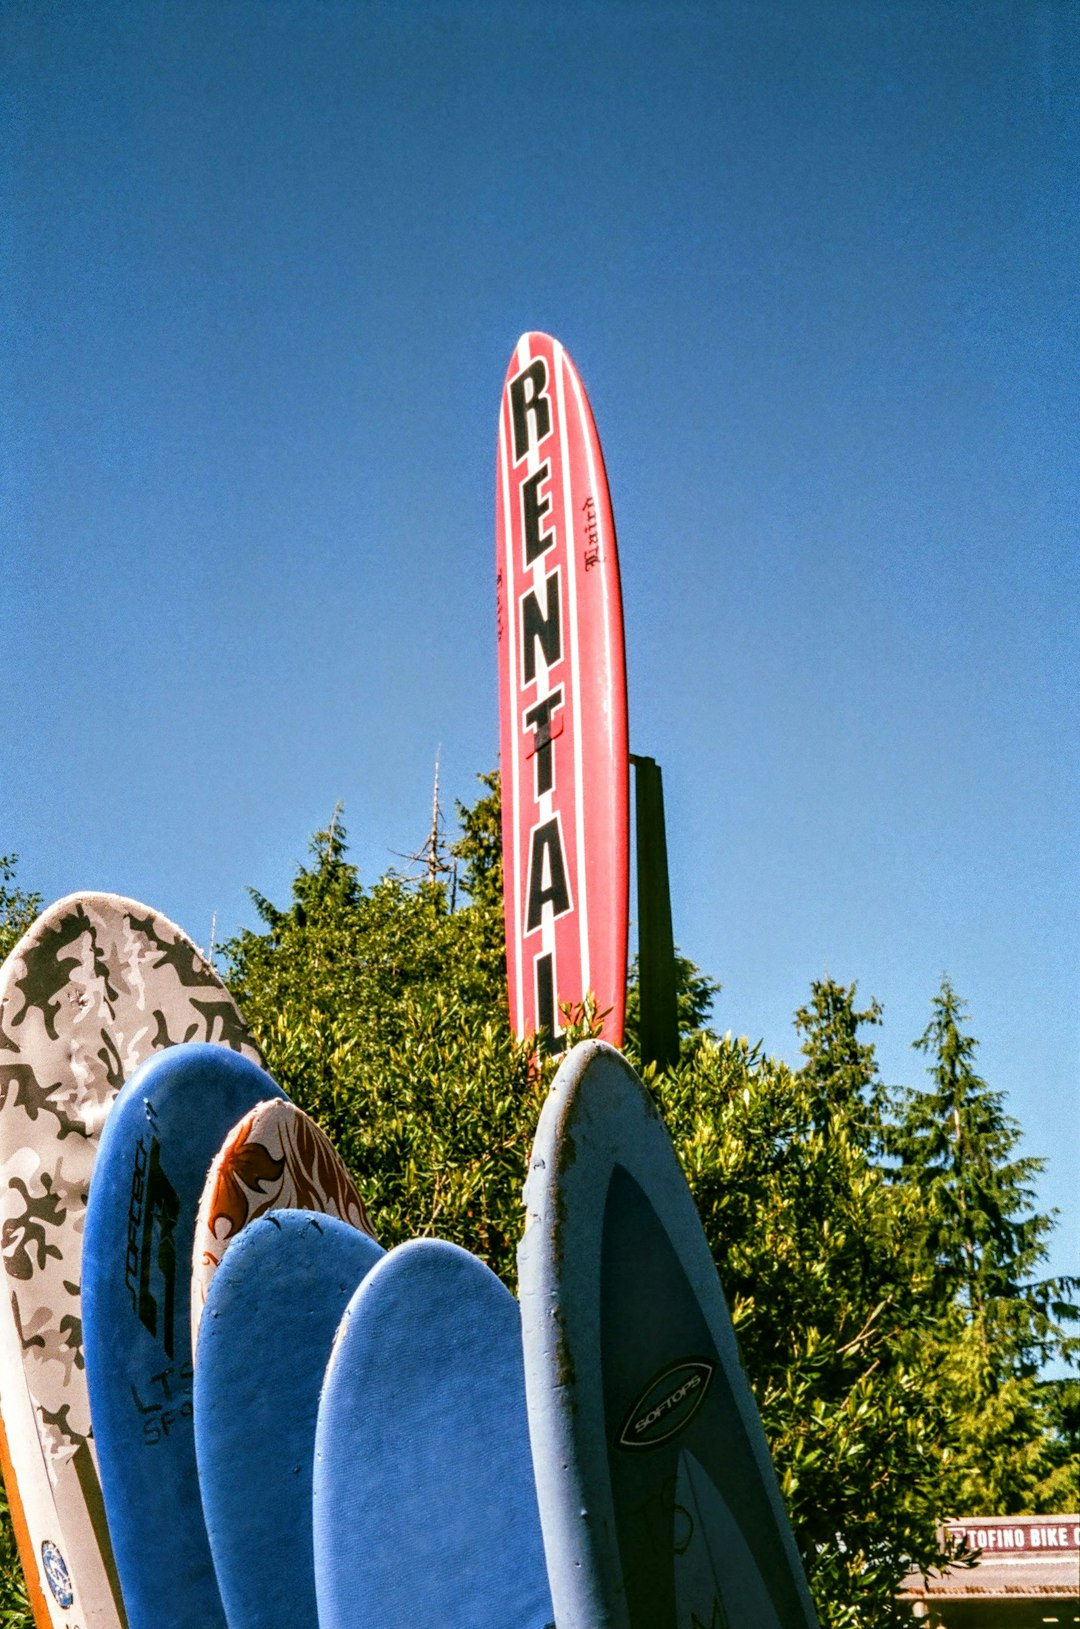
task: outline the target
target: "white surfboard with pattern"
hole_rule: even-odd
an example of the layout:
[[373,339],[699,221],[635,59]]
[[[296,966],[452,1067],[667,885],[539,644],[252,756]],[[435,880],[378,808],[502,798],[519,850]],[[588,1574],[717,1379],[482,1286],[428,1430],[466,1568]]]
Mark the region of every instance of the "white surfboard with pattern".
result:
[[95,1458],[83,1359],[80,1290],[82,1240],[87,1194],[101,1129],[117,1091],[143,1060],[157,1050],[184,1041],[216,1041],[262,1063],[235,1003],[207,961],[178,927],[146,906],[111,894],[83,893],[64,898],[41,915],[0,968],[0,1241],[4,1270],[0,1283],[0,1407],[4,1476],[37,1629],[123,1629],[125,1618],[108,1537]]

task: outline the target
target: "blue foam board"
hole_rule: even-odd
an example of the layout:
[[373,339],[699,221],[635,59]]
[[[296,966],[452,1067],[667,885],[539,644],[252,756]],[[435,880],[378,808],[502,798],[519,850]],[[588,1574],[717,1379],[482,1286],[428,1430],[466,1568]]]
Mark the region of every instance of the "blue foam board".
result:
[[189,1299],[192,1243],[198,1202],[211,1161],[231,1127],[260,1100],[283,1095],[265,1070],[217,1044],[189,1043],[165,1049],[145,1062],[119,1092],[103,1131],[88,1198],[82,1277],[83,1337],[92,1422],[107,1517],[130,1629],[226,1629],[200,1502],[192,1424],[192,1366]]
[[195,1442],[204,1512],[222,1600],[231,1629],[318,1629],[312,1538],[312,1471],[319,1397],[336,1329],[357,1286],[385,1252],[372,1238],[332,1216],[282,1209],[249,1224],[232,1243],[210,1285],[197,1340],[194,1393]]
[[424,1238],[399,1246],[374,1267],[349,1304],[331,1357],[318,1414],[314,1484],[314,1543],[320,1629],[410,1629],[430,1624],[442,1629],[553,1629],[526,1425],[519,1312],[514,1298],[484,1264],[453,1244]]

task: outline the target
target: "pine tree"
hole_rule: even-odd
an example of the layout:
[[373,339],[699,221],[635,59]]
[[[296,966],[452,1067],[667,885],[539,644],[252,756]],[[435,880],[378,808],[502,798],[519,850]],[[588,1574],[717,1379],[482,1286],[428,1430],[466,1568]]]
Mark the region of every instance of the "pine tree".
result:
[[933,1002],[931,1022],[914,1045],[929,1058],[930,1087],[906,1092],[899,1121],[891,1141],[904,1179],[917,1184],[927,1200],[927,1241],[945,1298],[957,1301],[971,1321],[1017,1304],[1027,1309],[1029,1329],[1022,1342],[1023,1358],[1032,1371],[1052,1354],[1054,1337],[1042,1324],[1039,1313],[1048,1308],[1059,1286],[1033,1282],[1032,1276],[1046,1256],[1046,1240],[1054,1226],[1053,1217],[1034,1211],[1035,1183],[1045,1161],[1018,1153],[1021,1128],[1005,1111],[1003,1094],[992,1089],[975,1071],[976,1040],[961,1029],[967,1012],[946,976]]
[[880,1148],[885,1094],[879,1078],[874,1045],[858,1038],[861,1026],[882,1024],[882,1006],[874,999],[861,1011],[855,1007],[857,984],[845,986],[829,978],[812,982],[810,1002],[795,1012],[795,1027],[804,1037],[801,1050],[807,1061],[800,1072],[803,1082],[810,1092],[815,1126],[822,1130],[842,1116],[864,1149]]
[[943,977],[926,1030],[914,1045],[929,1058],[930,1087],[905,1092],[888,1143],[896,1164],[894,1180],[922,1196],[922,1253],[931,1276],[938,1324],[927,1358],[937,1366],[951,1429],[942,1443],[942,1496],[952,1509],[1003,1513],[1053,1508],[1078,1475],[1075,1448],[1062,1426],[1059,1390],[1038,1381],[1039,1370],[1049,1361],[1076,1357],[1080,1343],[1067,1327],[1076,1320],[1075,1280],[1038,1278],[1055,1218],[1034,1209],[1035,1182],[1045,1162],[1019,1152],[1021,1128],[1005,1111],[1004,1098],[975,1071],[976,1040],[963,1029],[967,1012],[948,979]]

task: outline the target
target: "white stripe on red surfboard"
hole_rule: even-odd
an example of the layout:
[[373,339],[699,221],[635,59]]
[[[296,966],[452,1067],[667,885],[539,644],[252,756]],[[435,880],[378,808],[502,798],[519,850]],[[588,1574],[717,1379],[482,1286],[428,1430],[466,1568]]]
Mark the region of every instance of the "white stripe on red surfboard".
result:
[[560,343],[553,341],[560,430],[560,449],[565,473],[563,494],[564,500],[565,547],[568,574],[567,605],[573,609],[566,619],[570,635],[570,658],[573,693],[574,760],[574,792],[580,985],[579,999],[583,999],[590,987],[591,969],[589,950],[589,908],[586,865],[585,803],[583,773],[583,723],[581,694],[579,626],[574,522],[575,512],[569,450],[564,373],[574,380],[574,368]]
[[[608,486],[597,433],[583,386],[571,362],[569,375],[581,420],[590,490],[594,497],[601,547],[600,583],[603,606],[604,652],[606,675],[609,682],[624,699],[619,709],[623,730],[625,734],[625,654],[622,629],[621,594],[619,595],[618,640],[613,637],[613,600],[619,580],[613,517]],[[608,717],[609,749],[615,745],[612,737],[614,718]],[[615,673],[613,658],[618,655],[619,671]],[[609,971],[618,979],[618,970],[613,968]]]
[[513,1016],[519,1026],[524,1012],[521,902],[519,881],[520,829],[520,810],[516,714],[518,693],[518,676],[516,580],[513,568],[514,538],[510,499],[509,456],[509,394],[504,390],[500,414],[499,439],[499,458],[503,511],[503,561],[505,630],[507,639],[504,679],[508,677],[509,687],[506,709],[507,721],[503,737],[508,747],[509,764],[502,764],[503,785],[502,794],[504,801],[509,795],[513,830],[509,854],[504,853],[504,898],[512,903],[512,942],[506,946],[514,983],[515,1009]]

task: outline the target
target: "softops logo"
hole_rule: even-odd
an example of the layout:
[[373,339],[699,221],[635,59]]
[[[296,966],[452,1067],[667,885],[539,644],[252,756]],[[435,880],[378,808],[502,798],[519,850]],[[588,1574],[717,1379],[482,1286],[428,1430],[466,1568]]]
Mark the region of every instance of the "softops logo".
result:
[[619,1446],[626,1448],[650,1448],[672,1437],[685,1428],[703,1403],[715,1371],[715,1364],[703,1359],[687,1359],[668,1367],[651,1381],[626,1417],[617,1440]]

